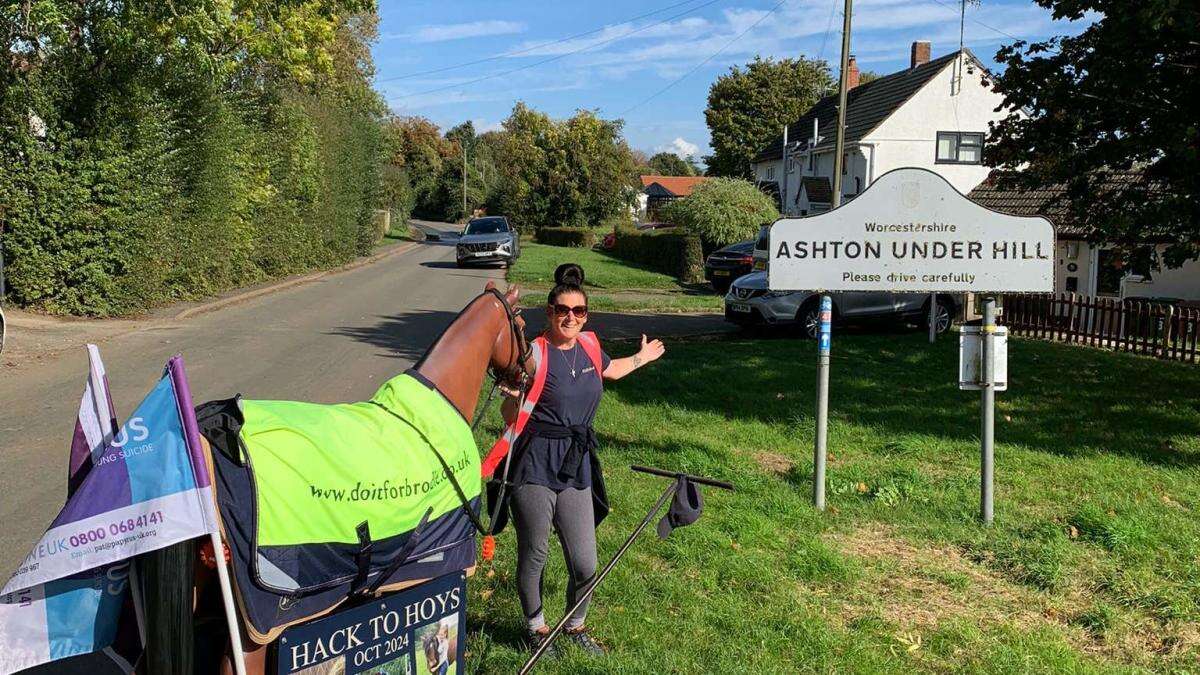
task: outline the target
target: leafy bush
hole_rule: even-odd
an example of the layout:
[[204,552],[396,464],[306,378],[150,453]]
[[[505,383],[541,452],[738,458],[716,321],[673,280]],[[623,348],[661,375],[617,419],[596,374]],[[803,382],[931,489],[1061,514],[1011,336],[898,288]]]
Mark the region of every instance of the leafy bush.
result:
[[337,265],[371,250],[382,235],[372,215],[388,196],[404,205],[404,196],[382,193],[384,151],[380,123],[383,106],[363,79],[307,88],[283,75],[237,80],[150,69],[132,55],[95,72],[83,56],[65,49],[27,75],[0,71],[0,216],[9,295],[13,301],[59,314],[118,315],[309,269]]
[[703,248],[698,237],[687,233],[663,232],[652,233],[618,230],[611,254],[617,257],[644,265],[654,270],[673,275],[684,282],[698,282],[703,280]]
[[755,237],[761,225],[774,221],[780,216],[772,199],[749,182],[741,179],[718,178],[699,183],[690,195],[667,205],[663,211],[666,220],[683,227],[702,238],[706,244],[718,247]]
[[596,244],[602,233],[593,228],[581,227],[545,227],[536,230],[536,239],[538,243],[555,246],[591,248]]

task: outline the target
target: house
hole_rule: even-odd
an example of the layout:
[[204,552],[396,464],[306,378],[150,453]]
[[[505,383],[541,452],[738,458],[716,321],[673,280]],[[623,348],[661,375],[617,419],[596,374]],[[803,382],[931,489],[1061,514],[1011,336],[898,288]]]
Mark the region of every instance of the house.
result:
[[[1065,187],[1058,185],[1029,189],[1003,188],[994,174],[969,193],[969,198],[986,207],[1016,215],[1039,215],[1048,218],[1056,228],[1055,292],[1118,298],[1151,298],[1176,301],[1200,301],[1200,261],[1192,260],[1175,269],[1168,268],[1161,262],[1165,244],[1149,241],[1135,248],[1132,256],[1109,245],[1097,244],[1089,231],[1074,221],[1063,201]],[[1141,177],[1136,170],[1113,174],[1100,189],[1117,189]]]
[[643,187],[638,197],[639,205],[639,213],[645,222],[655,222],[658,218],[658,209],[672,201],[690,195],[695,186],[709,178],[700,176],[695,177],[644,175],[640,177]]
[[[922,41],[911,44],[910,68],[859,84],[859,71],[854,57],[849,58],[845,145],[842,187],[843,200],[857,195],[884,172],[903,167],[923,167],[940,174],[964,195],[986,178],[989,170],[982,163],[982,149],[989,122],[1000,120],[1003,97],[991,88],[991,76],[980,61],[966,48],[930,61],[931,43]],[[783,134],[776,138],[751,161],[754,179],[761,186],[768,184],[780,194],[785,214],[802,216],[830,209],[838,99],[836,93],[820,100],[788,128],[788,175],[783,175]]]

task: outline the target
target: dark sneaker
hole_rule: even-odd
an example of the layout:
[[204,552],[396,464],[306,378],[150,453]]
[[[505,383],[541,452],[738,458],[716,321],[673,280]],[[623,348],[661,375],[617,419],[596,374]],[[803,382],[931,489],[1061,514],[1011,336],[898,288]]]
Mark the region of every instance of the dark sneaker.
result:
[[607,653],[607,649],[602,645],[591,637],[586,628],[575,632],[566,631],[564,636],[585,652],[595,656],[602,656]]
[[[535,652],[549,636],[549,632],[544,633],[532,632],[528,632],[526,638],[531,652]],[[553,642],[543,655],[544,658],[554,658],[558,656],[558,645]]]

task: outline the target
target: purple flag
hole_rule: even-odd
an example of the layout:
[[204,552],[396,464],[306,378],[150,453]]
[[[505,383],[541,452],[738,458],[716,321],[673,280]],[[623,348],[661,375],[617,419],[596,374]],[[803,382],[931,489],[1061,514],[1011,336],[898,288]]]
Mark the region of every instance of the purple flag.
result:
[[[5,641],[37,639],[37,627],[22,621],[40,601],[46,617],[52,603],[38,597],[38,586],[61,579],[93,581],[96,576],[80,573],[115,564],[137,555],[217,531],[211,483],[203,455],[182,359],[178,355],[168,362],[164,375],[99,455],[93,455],[91,466],[68,502],[0,595],[0,674],[36,664],[45,654],[15,651]],[[104,590],[117,590],[109,583]]]

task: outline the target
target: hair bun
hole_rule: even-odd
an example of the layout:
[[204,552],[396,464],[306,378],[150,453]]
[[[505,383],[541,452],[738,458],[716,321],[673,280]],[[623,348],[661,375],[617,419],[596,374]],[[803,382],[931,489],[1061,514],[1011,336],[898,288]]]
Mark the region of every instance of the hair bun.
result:
[[578,286],[582,286],[585,278],[583,269],[580,265],[573,263],[565,263],[556,268],[554,276],[556,284],[564,284]]

